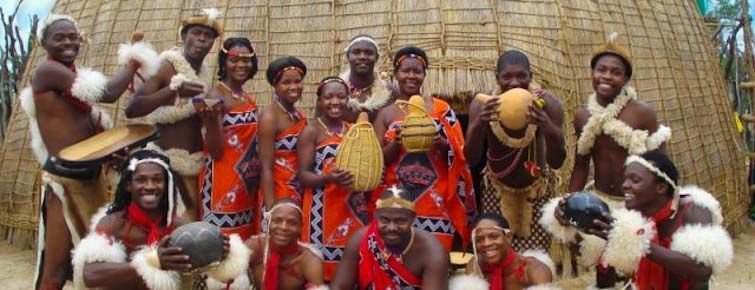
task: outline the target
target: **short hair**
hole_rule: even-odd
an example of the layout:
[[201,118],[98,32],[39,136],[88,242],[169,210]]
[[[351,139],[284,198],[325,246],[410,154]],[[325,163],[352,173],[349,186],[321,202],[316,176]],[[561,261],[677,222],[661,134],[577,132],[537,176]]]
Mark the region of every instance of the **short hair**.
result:
[[302,78],[306,77],[307,70],[306,66],[303,61],[296,57],[292,56],[284,56],[271,62],[268,67],[266,73],[266,77],[270,85],[275,86],[278,82],[280,77],[280,73],[285,69],[290,67],[294,67],[300,69]]
[[[671,159],[665,154],[657,150],[653,150],[639,155],[644,159],[650,162],[658,168],[662,172],[666,174],[677,185],[679,181],[679,173],[677,168]],[[653,173],[656,182],[660,182],[665,183],[669,186],[669,194],[672,195],[674,194],[674,185],[669,184],[664,178],[658,176]]]
[[475,220],[473,224],[476,228],[482,220],[488,219],[486,220],[491,220],[497,223],[498,226],[504,229],[510,229],[510,226],[508,221],[505,217],[500,214],[493,212],[488,212],[480,214]]
[[520,65],[524,66],[527,70],[531,70],[530,62],[528,58],[525,54],[520,51],[516,50],[508,50],[499,56],[496,67],[496,74],[500,73],[506,65]]
[[[234,47],[238,46],[247,48],[253,55],[250,59],[252,63],[252,67],[251,72],[248,79],[252,79],[258,71],[258,60],[254,49],[249,39],[242,37],[235,37],[226,39],[221,46],[227,51],[230,51]],[[226,61],[229,55],[221,49],[218,53],[218,71],[217,73],[219,81],[226,77]]]
[[424,62],[423,65],[423,69],[426,71],[430,63],[428,58],[426,52],[420,48],[412,46],[408,46],[400,49],[396,53],[393,60],[394,72],[397,71],[401,63],[405,58],[407,56],[412,55],[421,57]]

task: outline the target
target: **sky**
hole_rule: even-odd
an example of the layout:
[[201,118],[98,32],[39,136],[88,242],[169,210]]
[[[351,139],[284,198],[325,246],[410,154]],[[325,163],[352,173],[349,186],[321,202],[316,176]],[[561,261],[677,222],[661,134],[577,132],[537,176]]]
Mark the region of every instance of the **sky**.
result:
[[[39,16],[40,20],[45,18],[50,12],[55,1],[53,0],[24,0],[15,19],[16,24],[19,26],[19,30],[24,38],[29,36],[32,17],[35,14]],[[19,1],[17,0],[0,0],[0,4],[6,17],[8,17],[18,5]],[[5,44],[5,38],[0,36],[0,44]]]

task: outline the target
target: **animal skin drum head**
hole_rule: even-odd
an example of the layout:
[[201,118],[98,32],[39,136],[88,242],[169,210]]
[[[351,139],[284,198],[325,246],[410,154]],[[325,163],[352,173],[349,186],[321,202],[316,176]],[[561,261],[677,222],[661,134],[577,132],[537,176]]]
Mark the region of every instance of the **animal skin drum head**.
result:
[[610,213],[610,210],[607,204],[597,197],[587,192],[580,192],[573,195],[567,199],[564,211],[564,216],[570,223],[581,231],[585,232],[590,228],[591,228],[595,219],[604,219],[603,213]]
[[223,239],[219,228],[206,222],[194,222],[182,226],[175,229],[171,235],[169,242],[169,246],[181,247],[184,253],[189,256],[189,261],[194,269],[205,267],[221,260],[223,252]]

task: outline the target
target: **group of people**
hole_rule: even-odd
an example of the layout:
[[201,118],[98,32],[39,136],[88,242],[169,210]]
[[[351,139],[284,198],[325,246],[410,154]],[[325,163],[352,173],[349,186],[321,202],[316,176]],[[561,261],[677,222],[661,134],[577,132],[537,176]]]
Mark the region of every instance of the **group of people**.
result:
[[[70,277],[77,288],[130,289],[281,289],[403,289],[555,289],[556,270],[547,254],[554,236],[558,242],[577,245],[579,260],[597,266],[597,288],[610,288],[629,280],[638,289],[697,289],[731,262],[731,244],[716,199],[699,187],[678,187],[679,173],[663,151],[671,130],[658,124],[653,107],[637,99],[635,90],[628,86],[633,67],[631,55],[613,40],[598,48],[591,60],[593,93],[575,115],[573,124],[579,137],[569,191],[591,191],[612,207],[611,215],[595,221],[589,232],[577,232],[564,214],[565,196],[556,193],[556,173],[566,158],[563,109],[559,98],[531,84],[532,74],[527,56],[520,51],[505,51],[497,61],[494,98],[472,100],[465,137],[460,121],[449,104],[421,89],[431,60],[420,47],[403,47],[392,56],[393,81],[382,80],[375,65],[380,53],[378,43],[368,35],[356,35],[344,50],[350,67],[342,75],[325,77],[317,84],[315,116],[308,117],[296,108],[308,69],[303,61],[290,55],[270,61],[265,77],[273,89],[272,103],[262,109],[243,87],[260,69],[255,49],[249,38],[227,37],[218,48],[217,80],[211,80],[205,58],[224,31],[217,10],[207,9],[182,21],[179,31],[184,45],[157,54],[144,42],[125,43],[119,50],[120,67],[110,78],[75,64],[82,36],[73,18],[54,14],[43,23],[39,36],[48,58],[33,71],[31,86],[21,96],[22,106],[29,116],[33,150],[43,167],[37,289],[60,289]],[[104,165],[68,168],[56,159],[62,149],[110,128],[110,118],[95,105],[99,102],[113,102],[129,88],[135,89],[124,115],[128,118],[143,117],[158,128],[160,139],[117,160],[120,177],[112,199],[108,194]],[[372,192],[351,191],[354,175],[335,166],[340,144],[360,113],[367,112],[383,150],[385,168],[381,184]],[[174,228],[193,221],[204,221],[218,227],[224,235],[223,260],[211,267],[193,268],[189,254],[167,242]],[[407,115],[396,102],[420,95],[437,130],[433,146],[428,152],[409,153],[402,144],[402,122]],[[515,88],[530,90],[537,100],[526,111],[527,126],[515,131],[499,123],[500,94]],[[450,279],[449,253],[453,249],[474,252],[463,275]],[[480,207],[470,168],[482,168]],[[594,165],[594,183],[587,184],[591,161]],[[143,77],[143,83],[134,87],[134,77]]]

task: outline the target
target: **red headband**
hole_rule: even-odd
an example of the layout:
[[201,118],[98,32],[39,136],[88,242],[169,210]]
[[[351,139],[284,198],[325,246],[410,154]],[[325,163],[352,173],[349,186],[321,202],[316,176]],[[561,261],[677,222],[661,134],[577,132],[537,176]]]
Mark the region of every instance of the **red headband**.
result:
[[221,51],[226,54],[230,57],[236,57],[251,58],[255,56],[257,54],[256,53],[253,48],[251,53],[243,54],[245,53],[239,53],[235,51],[228,51],[226,48],[222,47],[221,46]]
[[399,66],[402,62],[408,58],[412,58],[416,59],[422,64],[423,68],[427,68],[428,66],[426,60],[421,56],[416,54],[410,53],[411,54],[406,54],[399,57],[395,63],[395,66]]
[[318,96],[320,95],[320,91],[326,84],[333,83],[337,83],[342,84],[346,89],[348,93],[349,89],[349,86],[343,79],[339,78],[332,78],[325,80],[318,84],[316,88],[316,92]]
[[277,73],[275,78],[274,81],[276,84],[278,80],[279,80],[283,73],[290,70],[295,70],[300,73],[299,74],[303,76],[304,75],[304,71],[301,68],[293,66],[289,66],[282,69]]

